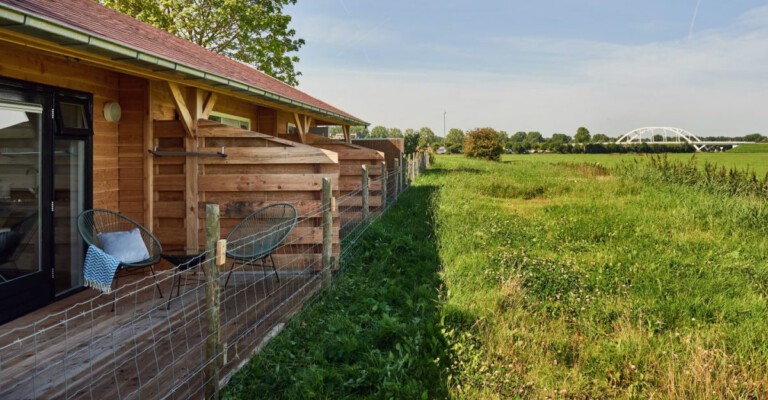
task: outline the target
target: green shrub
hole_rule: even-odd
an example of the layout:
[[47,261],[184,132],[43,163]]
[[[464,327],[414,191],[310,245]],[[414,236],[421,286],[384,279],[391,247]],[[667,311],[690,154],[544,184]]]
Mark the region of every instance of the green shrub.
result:
[[498,161],[503,150],[500,136],[498,132],[491,128],[480,128],[467,132],[464,141],[464,154],[468,157],[485,159]]

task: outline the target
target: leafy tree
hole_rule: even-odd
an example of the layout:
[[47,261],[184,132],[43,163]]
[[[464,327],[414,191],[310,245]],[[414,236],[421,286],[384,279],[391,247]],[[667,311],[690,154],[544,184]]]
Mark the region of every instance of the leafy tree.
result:
[[299,62],[299,57],[290,53],[297,52],[305,43],[304,39],[295,39],[296,30],[289,28],[291,16],[282,13],[284,6],[296,4],[296,0],[100,0],[102,4],[218,53],[254,66],[261,71],[294,86],[298,84],[297,77],[302,74],[294,69],[294,64]]
[[464,143],[464,153],[466,157],[481,158],[498,161],[503,150],[501,144],[499,133],[491,128],[480,128],[467,132]]
[[465,136],[463,131],[460,129],[452,128],[448,133],[445,140],[446,144],[446,149],[451,153],[461,153],[463,148],[463,144]]
[[502,130],[498,132],[501,144],[503,149],[505,149],[508,147],[507,145],[510,141],[508,133]]
[[371,129],[370,136],[368,137],[375,138],[386,138],[388,135],[388,130],[385,126],[378,125]]
[[393,138],[404,138],[403,133],[400,129],[396,128],[390,128],[388,133],[388,137]]
[[573,139],[568,135],[561,133],[554,133],[552,136],[551,141],[554,142],[565,144],[570,143]]
[[579,127],[574,137],[575,142],[580,143],[586,143],[590,142],[590,133],[588,129],[584,127]]
[[762,135],[758,133],[752,133],[754,134],[745,135],[743,139],[746,141],[755,142],[759,142],[764,141],[765,137]]
[[514,143],[521,143],[525,141],[527,135],[526,132],[518,131],[510,137],[510,141]]
[[361,139],[370,137],[369,132],[366,126],[351,126],[350,129],[350,135],[354,134],[356,138],[360,138]]
[[441,143],[436,134],[428,127],[422,127],[419,132],[419,146],[424,147],[429,146],[433,146]]
[[540,143],[544,141],[544,139],[540,132],[536,131],[531,131],[526,134],[525,142],[532,143]]
[[419,144],[419,134],[412,129],[407,129],[404,138],[404,148],[405,154],[410,154],[415,153],[417,148]]
[[[591,141],[594,143],[605,143],[610,141],[610,140],[607,135],[599,133],[592,136]],[[664,138],[660,139],[663,140],[663,139]],[[659,141],[661,140],[656,140]]]

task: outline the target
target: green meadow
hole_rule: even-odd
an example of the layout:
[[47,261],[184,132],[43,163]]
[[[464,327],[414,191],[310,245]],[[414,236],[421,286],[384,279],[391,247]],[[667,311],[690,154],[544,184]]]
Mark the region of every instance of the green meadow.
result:
[[[763,196],[738,194],[724,186],[730,181],[697,182],[682,176],[686,168],[653,168],[650,157],[599,155],[513,155],[496,162],[471,160],[461,156],[437,157],[434,164],[365,235],[360,248],[338,276],[335,285],[302,311],[229,385],[225,398],[248,398],[270,392],[279,398],[457,398],[461,399],[552,398],[671,398],[675,399],[768,398],[768,204]],[[751,168],[764,174],[768,166],[759,153],[696,154],[695,163],[707,160],[730,167]],[[679,160],[689,166],[690,154],[655,159],[658,166]]]
[[[758,175],[762,177],[768,172],[768,144],[761,145],[743,145],[727,152],[711,153],[671,153],[667,155],[669,159],[684,162],[693,159],[702,164],[707,161],[729,168],[747,169],[752,170]],[[535,163],[548,162],[555,162],[600,163],[607,166],[613,166],[628,160],[643,159],[650,155],[620,154],[540,154],[520,155],[502,155],[502,161],[526,161]]]

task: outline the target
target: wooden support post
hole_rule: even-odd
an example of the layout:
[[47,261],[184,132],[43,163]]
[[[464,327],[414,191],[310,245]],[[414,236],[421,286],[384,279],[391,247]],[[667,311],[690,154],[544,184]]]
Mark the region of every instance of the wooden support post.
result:
[[[192,249],[196,249],[200,246],[199,235],[198,203],[199,201],[199,157],[185,157],[185,215],[186,237],[186,248]],[[199,117],[203,110],[203,95],[202,91],[195,88],[189,88],[188,92],[190,101],[189,104],[188,113],[192,120],[190,128],[192,135],[185,136],[184,141],[186,152],[197,152],[199,147],[197,136],[197,126]]]
[[[145,151],[143,152],[144,158],[144,185],[143,189],[144,197],[144,224],[150,231],[154,231],[154,157]],[[153,103],[152,94],[152,83],[150,82],[144,86],[146,91],[143,113],[144,119],[144,139],[143,144],[145,149],[149,149],[154,147],[154,124],[152,118]]]
[[381,166],[381,209],[384,210],[387,204],[387,183],[388,179],[387,174],[387,167],[386,162],[383,162]]
[[219,391],[220,361],[219,353],[222,347],[220,341],[220,301],[219,268],[216,264],[215,254],[217,243],[220,238],[220,216],[218,204],[206,204],[206,222],[205,226],[206,238],[206,253],[209,257],[206,261],[204,269],[206,284],[205,290],[206,298],[206,312],[207,320],[206,359],[208,363],[205,369],[204,380],[204,391],[206,399],[218,399]]
[[362,197],[362,213],[363,223],[368,220],[370,210],[369,203],[369,175],[367,165],[362,165],[362,189],[361,193]]
[[323,178],[322,193],[322,202],[323,212],[322,227],[323,231],[322,252],[322,283],[323,287],[329,286],[331,282],[332,261],[331,259],[333,243],[333,230],[332,207],[332,197],[331,178]]

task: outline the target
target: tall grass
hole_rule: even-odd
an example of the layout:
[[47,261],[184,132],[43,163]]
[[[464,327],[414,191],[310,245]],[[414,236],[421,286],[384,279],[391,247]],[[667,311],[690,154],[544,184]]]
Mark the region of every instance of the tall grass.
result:
[[312,303],[307,305],[265,349],[236,374],[225,389],[222,397],[228,399],[262,399],[413,398],[444,398],[448,396],[446,344],[440,326],[439,280],[437,251],[428,202],[433,188],[422,186],[409,189],[387,213],[367,230],[353,256],[335,276],[333,285]]
[[445,333],[454,356],[450,373],[452,394],[464,398],[533,398],[558,397],[591,398],[760,398],[768,395],[768,325],[765,321],[768,274],[768,226],[762,198],[735,196],[732,190],[715,191],[665,178],[659,169],[644,164],[622,169],[608,169],[599,165],[555,164],[549,162],[491,163],[449,157],[439,158],[435,169],[424,176],[425,183],[441,188],[433,200],[446,293],[444,309]]

